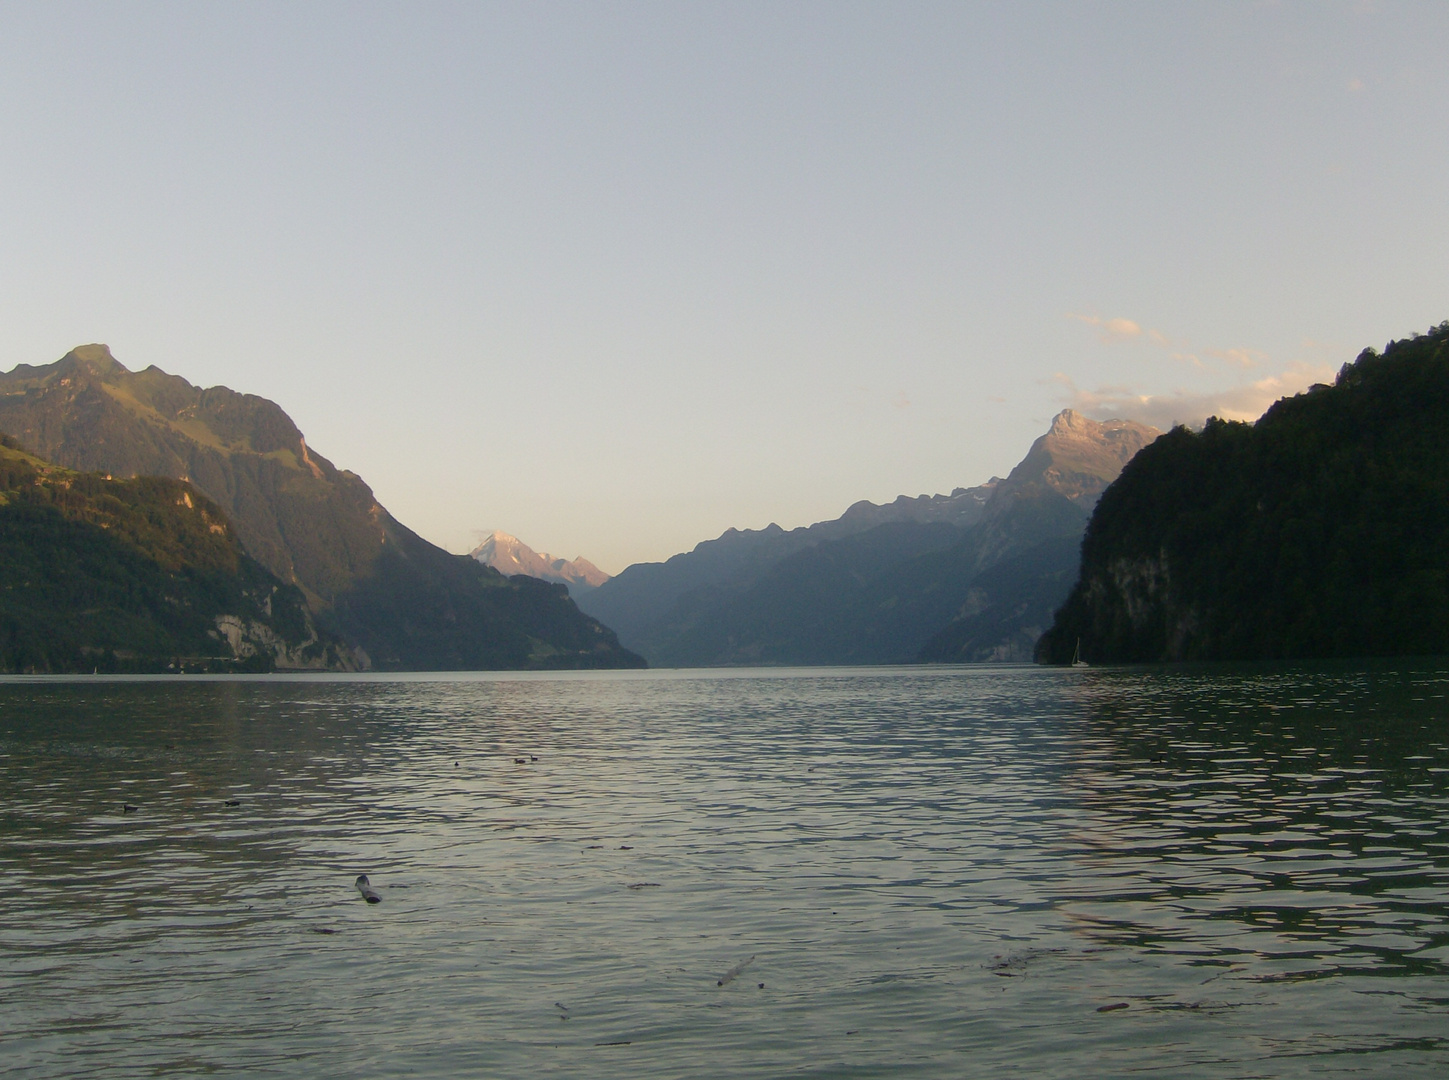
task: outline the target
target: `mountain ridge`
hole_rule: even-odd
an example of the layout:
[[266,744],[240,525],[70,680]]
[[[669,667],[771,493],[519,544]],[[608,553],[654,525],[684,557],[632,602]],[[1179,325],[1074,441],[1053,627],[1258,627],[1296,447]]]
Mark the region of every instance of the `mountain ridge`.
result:
[[[630,566],[583,601],[585,608],[617,629],[622,641],[659,665],[682,666],[757,663],[872,663],[912,661],[955,619],[977,620],[955,635],[970,655],[947,655],[938,648],[928,659],[978,660],[993,657],[1029,660],[1036,639],[1070,586],[1060,537],[1079,539],[1094,503],[1128,458],[1160,432],[1128,421],[1097,422],[1065,409],[1006,478],[936,496],[904,497],[885,504],[856,503],[839,518],[798,529],[731,530],[665,562]],[[988,616],[970,600],[977,579],[996,564],[1040,546],[1041,565],[1012,569],[1019,595],[978,587],[975,595],[991,597]],[[1008,638],[986,641],[980,635],[993,626]]]
[[246,552],[284,581],[301,588],[318,620],[359,651],[365,665],[393,669],[637,666],[643,661],[618,645],[614,632],[579,611],[562,589],[528,578],[507,578],[465,556],[452,555],[422,539],[387,513],[363,479],[308,447],[300,430],[275,402],[220,386],[203,389],[153,366],[132,373],[102,345],[79,346],[49,366],[20,365],[0,377],[0,428],[47,459],[72,469],[124,476],[150,475],[183,478],[214,500],[232,523]]

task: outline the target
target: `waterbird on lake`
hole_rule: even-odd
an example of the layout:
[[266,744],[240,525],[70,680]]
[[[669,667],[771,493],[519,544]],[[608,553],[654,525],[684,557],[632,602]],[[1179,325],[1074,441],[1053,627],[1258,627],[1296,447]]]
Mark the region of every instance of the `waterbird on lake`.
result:
[[122,803],[122,810],[123,814],[126,814],[137,811],[138,808],[134,805],[127,803]]
[[359,875],[355,882],[355,886],[365,901],[370,904],[380,903],[382,898],[370,885],[369,878],[365,875]]

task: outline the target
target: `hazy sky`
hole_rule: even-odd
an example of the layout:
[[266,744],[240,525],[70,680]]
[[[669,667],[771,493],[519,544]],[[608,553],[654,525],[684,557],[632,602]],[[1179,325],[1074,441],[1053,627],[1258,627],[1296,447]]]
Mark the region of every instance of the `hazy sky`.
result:
[[104,342],[133,370],[154,364],[203,386],[221,383],[279,401],[322,455],[361,474],[400,521],[457,552],[496,527],[560,556],[586,555],[610,571],[689,548],[729,527],[795,526],[838,515],[851,501],[947,491],[1007,472],[1061,407],[1158,422],[1256,414],[1274,397],[1326,378],[1360,351],[1449,319],[1449,6],[1441,3],[832,3],[332,4],[0,3],[0,367],[54,361],[79,342]]

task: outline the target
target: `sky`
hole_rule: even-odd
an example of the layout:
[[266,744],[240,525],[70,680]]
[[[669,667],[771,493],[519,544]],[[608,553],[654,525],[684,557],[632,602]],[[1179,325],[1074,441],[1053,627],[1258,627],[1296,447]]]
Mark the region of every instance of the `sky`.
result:
[[106,342],[121,362],[272,398],[292,415],[314,450],[363,477],[398,520],[458,553],[498,528],[559,557],[585,556],[609,572],[688,549],[728,528],[792,527],[838,516],[851,502],[948,491],[1007,473],[1062,408],[1168,426],[1214,414],[1242,420],[1332,374],[1362,351],[1449,320],[1449,5],[1434,3],[788,3],[11,3],[0,0],[0,369],[53,362],[78,343]]

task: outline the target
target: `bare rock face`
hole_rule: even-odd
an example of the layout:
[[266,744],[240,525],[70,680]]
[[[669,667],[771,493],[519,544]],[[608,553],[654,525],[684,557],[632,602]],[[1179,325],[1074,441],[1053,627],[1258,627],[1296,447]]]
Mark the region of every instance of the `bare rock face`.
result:
[[1127,420],[1115,419],[1097,422],[1067,408],[1055,417],[1048,432],[1036,440],[1027,454],[1000,486],[998,498],[1003,499],[1034,487],[1049,489],[1062,495],[1089,513],[1102,493],[1137,452],[1163,434],[1157,429]]
[[471,557],[509,577],[523,575],[565,585],[575,598],[600,586],[611,578],[582,556],[569,560],[537,552],[512,535],[496,530],[470,553]]

